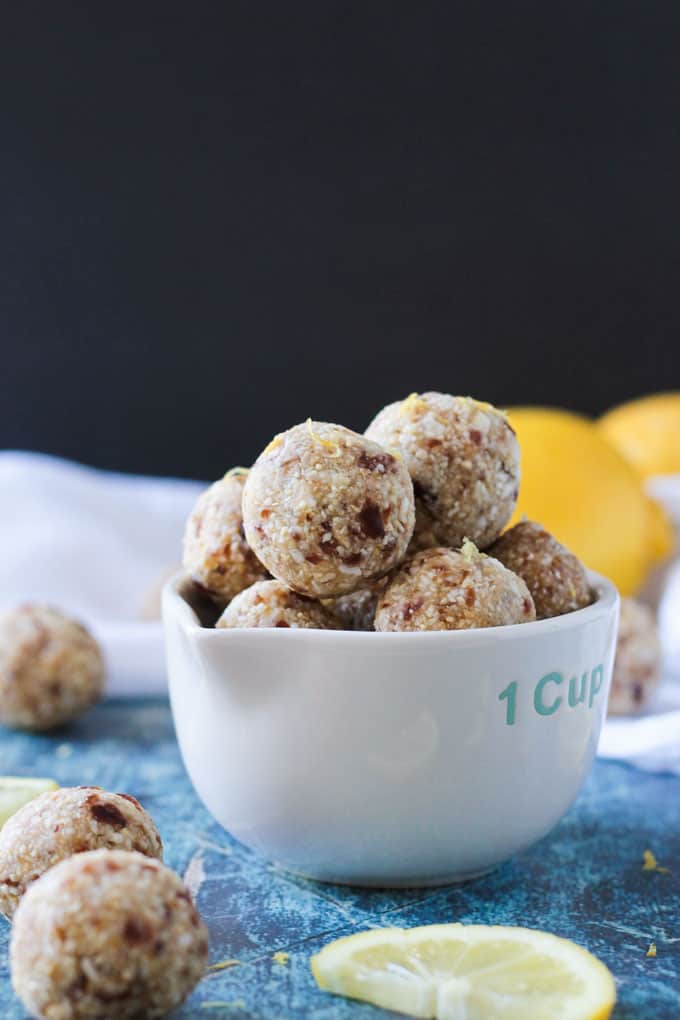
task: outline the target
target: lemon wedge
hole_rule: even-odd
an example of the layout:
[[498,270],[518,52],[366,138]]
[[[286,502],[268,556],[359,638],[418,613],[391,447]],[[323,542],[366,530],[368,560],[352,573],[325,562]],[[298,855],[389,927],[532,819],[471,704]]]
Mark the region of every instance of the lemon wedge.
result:
[[58,785],[52,779],[0,776],[0,829],[7,820],[23,806],[42,793],[58,789]]
[[338,939],[323,948],[310,963],[319,988],[414,1017],[436,1020],[558,1020],[607,1020],[616,1000],[614,979],[606,967],[587,951],[572,942],[540,931],[515,927],[444,924],[407,929],[381,928]]

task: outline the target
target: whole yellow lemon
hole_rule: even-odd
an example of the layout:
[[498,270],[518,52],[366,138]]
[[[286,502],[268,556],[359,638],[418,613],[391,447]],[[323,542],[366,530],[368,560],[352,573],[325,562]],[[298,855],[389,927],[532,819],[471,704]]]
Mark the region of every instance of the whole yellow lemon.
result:
[[662,506],[652,498],[648,496],[649,531],[650,545],[650,554],[653,565],[662,562],[672,553],[675,542],[674,528],[668,515]]
[[599,425],[607,437],[631,462],[644,477],[657,474],[671,474],[680,473],[680,392],[651,395],[623,404],[611,410],[600,419]]
[[630,595],[640,587],[652,562],[651,510],[639,476],[627,460],[607,440],[597,425],[575,414],[551,408],[529,407],[509,410],[508,417],[518,436],[521,452],[521,479],[518,506],[512,522],[524,515],[543,524],[555,537],[581,558],[585,565],[613,580],[624,595]]

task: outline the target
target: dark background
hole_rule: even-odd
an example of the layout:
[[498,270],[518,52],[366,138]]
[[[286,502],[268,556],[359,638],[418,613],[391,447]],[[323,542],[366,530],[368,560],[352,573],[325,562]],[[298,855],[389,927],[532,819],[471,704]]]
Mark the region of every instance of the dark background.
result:
[[312,415],[362,429],[381,404],[426,387],[471,394],[501,403],[545,402],[594,413],[641,392],[680,387],[680,8],[679,2],[400,3],[392,2],[80,4],[63,2],[5,5],[0,26],[1,187],[0,298],[0,445],[49,451],[107,467],[212,478],[232,463],[248,463],[274,432]]

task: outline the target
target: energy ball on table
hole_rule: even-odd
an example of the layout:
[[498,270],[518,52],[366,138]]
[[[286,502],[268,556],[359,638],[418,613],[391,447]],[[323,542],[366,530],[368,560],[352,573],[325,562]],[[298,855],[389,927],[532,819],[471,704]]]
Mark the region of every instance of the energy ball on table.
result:
[[543,619],[562,615],[590,605],[593,599],[585,570],[580,560],[537,523],[526,520],[518,523],[499,538],[488,550],[489,554],[501,562],[525,581],[534,601],[537,619]]
[[246,480],[243,502],[245,534],[255,553],[273,576],[302,594],[323,598],[347,593],[386,573],[403,558],[414,528],[414,489],[404,463],[371,440],[338,425],[307,421],[277,436],[259,457]]
[[648,607],[630,597],[621,600],[619,631],[608,708],[610,714],[619,715],[635,714],[643,709],[658,685],[661,669],[662,650],[653,613]]
[[7,613],[0,618],[0,723],[19,729],[41,731],[56,727],[78,716],[98,701],[102,694],[105,670],[103,657],[97,642],[81,624],[55,609],[44,605],[27,605]]
[[418,553],[398,570],[378,603],[375,616],[375,630],[380,631],[452,630],[491,627],[529,622],[535,619],[534,602],[524,581],[490,556],[480,553],[472,543],[465,543],[461,551],[444,548],[436,548]]
[[201,494],[187,522],[185,530],[183,564],[192,579],[203,587],[215,600],[223,605],[240,592],[254,583],[267,577],[267,572],[251,550],[243,532],[242,499],[247,471],[232,470]]
[[98,787],[61,788],[40,795],[11,816],[0,832],[0,912],[10,919],[29,885],[59,861],[78,853],[102,848],[138,851],[146,856],[160,859],[162,855],[162,842],[153,820],[133,796],[125,794],[110,793]]
[[259,582],[242,592],[232,600],[217,622],[216,627],[221,628],[295,628],[318,629],[339,629],[339,625],[330,611],[316,600],[294,592],[277,580]]
[[517,501],[520,475],[519,447],[514,431],[503,413],[491,405],[465,397],[457,397],[435,392],[427,392],[387,406],[376,417],[366,431],[366,435],[386,448],[401,453],[413,480],[417,508],[416,546],[443,545],[459,547],[466,537],[484,549],[496,539],[512,515]]
[[30,1015],[49,1020],[132,1020],[163,1017],[183,1001],[205,973],[209,936],[192,902],[190,894],[178,876],[158,862],[135,852],[98,850],[63,860],[30,887],[15,916],[10,945],[11,984]]

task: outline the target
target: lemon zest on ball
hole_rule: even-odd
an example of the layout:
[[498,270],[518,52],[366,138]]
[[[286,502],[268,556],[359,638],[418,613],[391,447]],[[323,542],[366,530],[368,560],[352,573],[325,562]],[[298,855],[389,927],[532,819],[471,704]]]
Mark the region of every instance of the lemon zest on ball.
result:
[[412,392],[402,403],[399,410],[400,415],[412,412],[425,414],[427,413],[444,427],[449,425],[448,420],[435,412],[434,408],[428,407],[427,403],[423,400],[417,392]]
[[471,564],[482,558],[484,558],[485,554],[480,552],[475,543],[470,540],[466,537],[463,541],[460,551],[461,555]]
[[643,853],[643,862],[642,871],[654,871],[665,874],[669,874],[671,873],[669,868],[660,866],[653,852],[649,849],[645,849]]
[[270,442],[265,448],[263,452],[265,454],[270,452],[276,449],[283,444],[283,440],[280,434],[277,434]]
[[248,475],[250,469],[246,467],[240,466],[235,466],[230,469],[225,473],[224,478],[225,480],[231,477],[237,477],[244,476]]
[[507,419],[507,413],[503,410],[488,402],[478,400],[470,396],[465,396],[460,398],[479,410],[487,412],[492,412],[500,414],[502,417]]
[[651,942],[648,949],[646,953],[646,957],[653,958],[657,957],[657,948],[655,943]]
[[426,405],[417,392],[413,392],[403,400],[399,409],[399,415],[410,413],[412,411],[422,410]]
[[272,959],[275,963],[281,966],[286,966],[290,958],[290,954],[282,951],[278,951],[273,954]]
[[341,456],[341,450],[332,440],[324,439],[316,433],[314,432],[312,419],[309,416],[306,423],[308,431],[313,440],[321,445],[329,451],[331,456],[337,457]]

